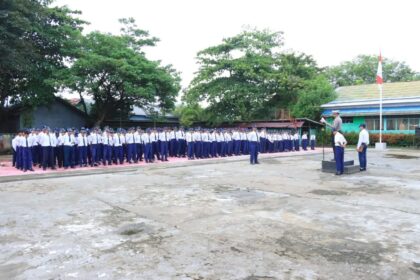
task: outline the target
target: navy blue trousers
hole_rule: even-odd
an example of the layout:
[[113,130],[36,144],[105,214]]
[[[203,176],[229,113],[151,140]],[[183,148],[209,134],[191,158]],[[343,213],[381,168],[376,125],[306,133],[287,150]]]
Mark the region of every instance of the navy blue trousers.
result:
[[32,168],[32,152],[30,147],[23,147],[21,148],[22,158],[22,164],[23,164],[22,168],[24,171],[33,169]]
[[106,164],[107,161],[109,165],[110,163],[111,165],[112,151],[112,146],[108,145],[103,145],[103,158],[102,156],[103,160],[103,164]]
[[85,146],[78,146],[77,151],[78,149],[78,161],[79,165],[86,165],[87,163],[87,147]]
[[176,139],[171,139],[169,143],[169,154],[172,158],[173,157],[177,155],[177,144],[178,144]]
[[210,149],[210,142],[203,142],[203,146],[202,155],[204,158],[208,158],[209,157]]
[[194,157],[194,142],[188,142],[187,145],[187,155],[189,159],[193,159]]
[[363,144],[364,149],[363,150],[362,152],[358,152],[358,153],[360,168],[366,169],[367,163],[366,153],[367,151],[367,146]]
[[337,173],[343,173],[344,171],[344,148],[339,146],[337,146],[335,147],[336,157],[336,167]]
[[135,161],[135,157],[136,153],[135,151],[136,147],[136,144],[132,143],[133,144],[127,144],[127,160],[128,162],[133,161]]
[[315,140],[310,140],[311,150],[315,150]]
[[144,158],[146,163],[152,162],[153,158],[153,154],[152,147],[153,147],[152,143],[146,143],[144,146]]
[[121,146],[115,146],[114,149],[114,159],[115,163],[118,163],[118,161],[121,165],[124,161],[124,154],[123,147]]
[[64,157],[64,161],[63,166],[66,168],[70,167],[74,167],[75,163],[75,156],[74,147],[72,146],[65,146],[63,147]]
[[145,145],[141,144],[138,143],[134,145],[136,145],[136,155],[135,162],[141,161],[143,160],[144,146]]
[[181,156],[184,157],[186,153],[186,143],[185,139],[179,139],[177,142],[177,156]]
[[253,141],[251,142],[249,142],[250,156],[250,163],[253,164],[258,162],[258,143]]
[[54,151],[52,147],[48,146],[49,147],[42,147],[42,166],[44,169],[48,167],[52,167],[53,168],[55,167],[54,160]]
[[161,141],[160,144],[160,153],[161,159],[162,161],[167,160],[168,156],[168,142],[166,141]]
[[201,158],[202,156],[202,143],[201,141],[197,141],[194,143],[195,155],[197,158]]
[[303,150],[305,150],[306,152],[308,144],[308,140],[307,139],[303,139],[302,142],[302,146]]
[[97,163],[98,159],[97,158],[97,153],[98,145],[96,144],[92,144],[90,145],[91,157],[91,164],[93,164]]

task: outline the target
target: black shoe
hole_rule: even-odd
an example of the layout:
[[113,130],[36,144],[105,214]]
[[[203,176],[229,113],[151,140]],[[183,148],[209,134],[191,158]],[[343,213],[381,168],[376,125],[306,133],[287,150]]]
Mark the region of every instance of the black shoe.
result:
[[29,169],[29,171],[34,172],[36,170],[32,169]]
[[360,168],[361,173],[362,171],[366,171],[366,169],[364,168]]
[[260,162],[256,162],[255,164],[260,164]]
[[343,173],[338,172],[334,174],[337,176],[339,176],[343,174]]

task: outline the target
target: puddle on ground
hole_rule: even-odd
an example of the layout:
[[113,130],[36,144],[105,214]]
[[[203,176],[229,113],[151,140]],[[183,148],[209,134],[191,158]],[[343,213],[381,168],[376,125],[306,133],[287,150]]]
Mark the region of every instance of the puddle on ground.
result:
[[330,195],[337,196],[348,195],[348,193],[344,191],[326,190],[316,189],[309,192],[310,193],[318,195]]
[[384,156],[387,158],[391,158],[402,159],[416,159],[420,157],[408,155],[396,154],[388,154]]
[[153,229],[145,224],[146,223],[139,223],[135,224],[131,224],[123,226],[119,231],[119,234],[124,235],[134,235],[138,233],[146,233],[148,234],[153,232]]

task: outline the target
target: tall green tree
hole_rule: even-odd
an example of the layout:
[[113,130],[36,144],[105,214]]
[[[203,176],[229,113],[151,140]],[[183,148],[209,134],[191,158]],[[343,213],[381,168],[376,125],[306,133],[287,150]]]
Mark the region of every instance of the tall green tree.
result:
[[298,99],[296,103],[292,106],[292,115],[295,117],[302,117],[309,118],[314,120],[318,120],[320,118],[322,111],[321,105],[329,102],[335,99],[336,96],[333,87],[325,77],[326,76],[319,75],[313,79],[305,81],[305,85],[304,88],[298,91]]
[[200,106],[198,104],[194,104],[190,105],[184,103],[177,106],[174,111],[174,115],[178,117],[181,125],[188,127],[192,126],[195,122],[208,122],[209,118],[208,114],[205,109],[204,109]]
[[150,36],[147,32],[137,28],[133,19],[124,19],[120,21],[124,24],[121,35],[106,34],[98,32],[89,33],[83,38],[81,51],[78,58],[72,65],[70,69],[61,73],[63,85],[82,94],[93,97],[94,103],[91,114],[96,124],[100,125],[104,120],[115,118],[127,119],[134,105],[140,106],[146,109],[156,106],[160,107],[164,112],[173,108],[177,94],[180,89],[180,79],[178,74],[171,65],[161,65],[160,62],[148,60],[142,50],[146,46],[155,46],[158,39]]
[[0,115],[6,111],[9,105],[18,103],[28,107],[49,102],[53,98],[55,90],[50,81],[54,73],[66,67],[68,63],[72,61],[76,55],[81,36],[82,26],[86,23],[76,17],[80,12],[70,10],[66,7],[50,7],[51,1],[43,0],[1,0],[0,5]]
[[274,117],[274,112],[279,108],[286,108],[297,101],[297,92],[303,88],[305,80],[311,79],[317,75],[318,71],[315,61],[308,55],[282,51],[283,37],[281,32],[273,32],[266,30],[246,30],[236,36],[224,39],[222,43],[208,48],[199,52],[197,58],[200,67],[198,72],[184,95],[184,100],[189,104],[203,104],[208,112],[210,122],[217,123],[228,121],[259,119],[269,119]]
[[[325,69],[325,74],[328,78],[334,87],[376,83],[376,74],[378,63],[378,57],[371,55],[360,55],[350,61],[346,61],[336,66],[329,67]],[[410,68],[405,62],[392,60],[385,58],[383,60],[383,72],[384,82],[397,82],[417,80],[420,80],[420,75]]]

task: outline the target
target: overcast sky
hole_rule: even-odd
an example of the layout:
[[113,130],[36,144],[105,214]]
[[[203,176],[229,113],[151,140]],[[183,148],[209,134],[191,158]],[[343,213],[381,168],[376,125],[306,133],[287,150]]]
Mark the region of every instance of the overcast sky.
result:
[[245,0],[91,0],[58,0],[54,3],[82,11],[82,18],[91,23],[85,31],[97,30],[107,32],[118,33],[120,26],[117,19],[125,17],[134,17],[140,29],[146,30],[161,40],[156,47],[147,51],[149,58],[162,60],[166,64],[173,64],[176,69],[182,73],[182,85],[186,87],[198,69],[195,58],[197,52],[209,46],[219,44],[222,39],[237,34],[247,25],[261,29],[267,28],[273,31],[284,31],[285,49],[290,49],[312,55],[320,66],[334,65],[353,58],[359,54],[378,54],[380,49],[384,57],[406,61],[415,71],[420,71],[420,38],[419,34],[420,20],[420,1],[416,0],[380,1],[372,0]]

